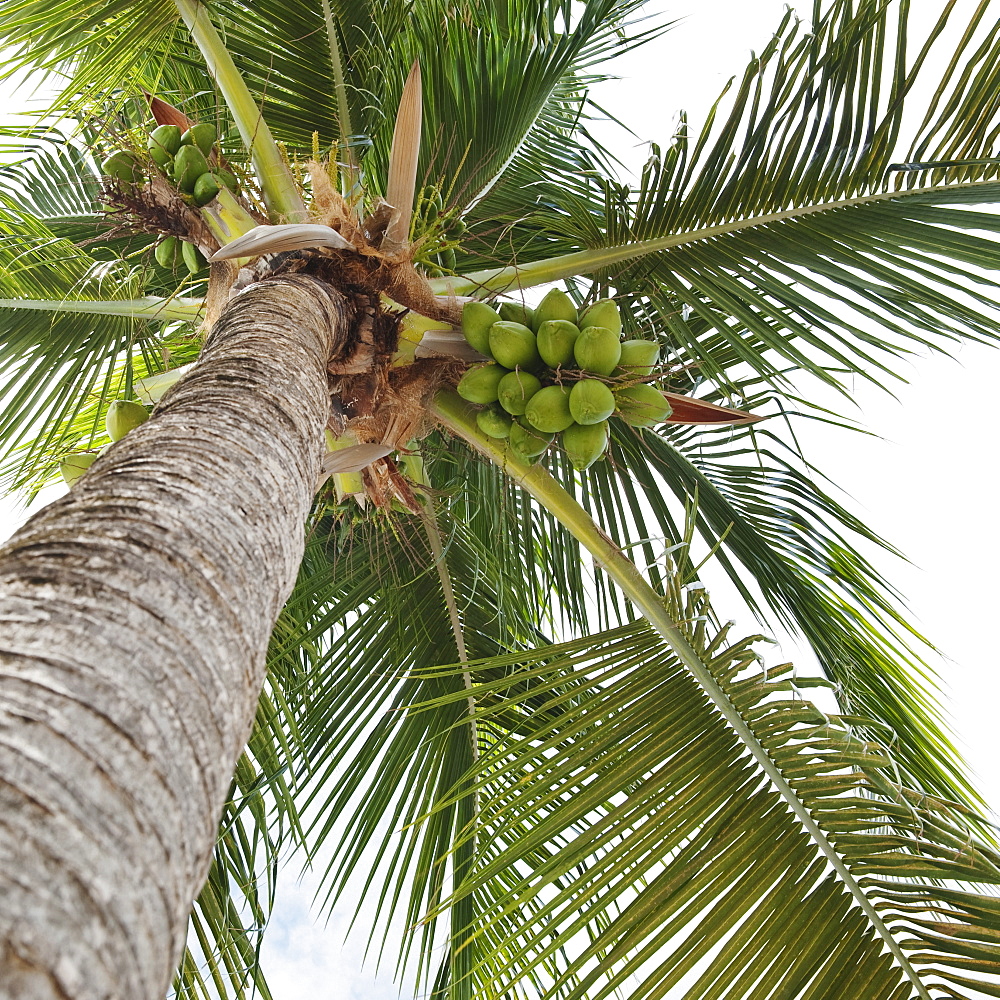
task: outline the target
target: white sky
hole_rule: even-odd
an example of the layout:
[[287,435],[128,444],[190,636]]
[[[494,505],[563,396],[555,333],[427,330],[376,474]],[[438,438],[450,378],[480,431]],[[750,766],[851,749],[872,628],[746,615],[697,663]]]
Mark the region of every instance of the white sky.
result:
[[[1000,802],[1000,772],[993,729],[1000,685],[995,644],[1000,556],[995,438],[998,416],[996,385],[1000,371],[1000,355],[993,348],[971,345],[957,349],[957,362],[937,357],[917,358],[895,399],[863,385],[857,389],[858,418],[880,438],[848,434],[802,420],[798,430],[805,453],[851,497],[850,507],[910,556],[912,566],[876,554],[876,563],[908,598],[913,620],[947,656],[936,663],[946,693],[945,704],[954,721],[954,735],[980,779],[980,787],[994,807]],[[641,135],[667,144],[679,106],[688,110],[695,125],[730,74],[743,71],[750,48],[761,48],[780,19],[785,4],[777,0],[685,0],[663,7],[667,17],[685,19],[657,43],[628,57],[616,69],[626,79],[606,86],[596,97]],[[290,869],[279,892],[279,905],[265,946],[264,960],[277,1000],[308,995],[325,1000],[379,1000],[396,995],[388,977],[362,968],[363,934],[341,949],[348,912],[337,910],[326,927],[312,923],[308,915],[309,889],[295,887]],[[719,585],[713,590],[720,615],[741,618],[725,588]],[[915,17],[922,20],[937,13],[939,0],[914,0]],[[745,613],[740,620],[748,633],[756,628]],[[808,659],[785,647],[784,658]],[[630,155],[640,164],[645,154],[638,147]]]

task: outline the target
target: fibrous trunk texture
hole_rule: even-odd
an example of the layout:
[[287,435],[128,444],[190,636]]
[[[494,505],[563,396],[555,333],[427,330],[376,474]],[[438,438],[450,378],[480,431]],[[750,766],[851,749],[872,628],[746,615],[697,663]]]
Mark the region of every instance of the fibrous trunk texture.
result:
[[303,524],[316,484],[328,411],[327,360],[347,336],[354,307],[341,295],[310,276],[293,276],[256,284],[229,303],[195,369],[161,404],[153,418],[110,449],[70,493],[34,516],[0,553],[0,998],[162,1000],[182,951],[188,912],[206,877],[219,819],[237,758],[248,736],[264,674],[265,653],[273,624],[292,587],[303,549]]

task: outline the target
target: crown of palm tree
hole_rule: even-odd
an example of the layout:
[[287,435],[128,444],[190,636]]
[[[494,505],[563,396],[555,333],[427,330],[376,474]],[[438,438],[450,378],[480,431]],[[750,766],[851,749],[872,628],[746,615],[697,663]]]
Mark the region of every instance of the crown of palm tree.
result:
[[[467,406],[444,389],[424,407],[430,432],[396,459],[366,451],[392,481],[381,508],[359,501],[365,479],[346,453],[328,465],[336,478],[318,493],[299,582],[273,634],[268,677],[175,988],[184,996],[270,996],[256,956],[281,854],[291,844],[325,860],[325,907],[360,885],[377,904],[375,947],[404,932],[397,967],[438,996],[602,998],[626,987],[637,997],[994,997],[1000,903],[980,887],[1000,883],[1000,857],[935,706],[896,594],[860,550],[888,544],[833,498],[786,430],[798,416],[838,421],[808,401],[811,378],[845,393],[852,376],[888,385],[914,349],[996,338],[992,266],[1000,217],[981,208],[1000,196],[993,146],[1000,100],[993,82],[1000,32],[981,4],[948,60],[922,121],[904,114],[907,96],[931,64],[950,5],[925,43],[908,40],[905,2],[830,0],[805,25],[790,11],[744,73],[730,84],[699,135],[683,127],[652,151],[637,186],[619,180],[614,156],[587,131],[603,63],[662,33],[642,19],[640,0],[506,0],[500,3],[133,0],[45,5],[3,0],[4,40],[17,54],[8,65],[60,73],[59,124],[20,134],[22,158],[0,171],[0,369],[10,381],[0,418],[6,486],[31,493],[52,479],[65,452],[102,445],[105,410],[118,395],[158,397],[200,351],[199,325],[236,268],[181,279],[152,260],[155,220],[102,181],[94,158],[144,145],[151,119],[213,122],[242,195],[204,220],[224,259],[320,248],[356,255],[346,224],[365,234],[365,251],[412,267],[443,316],[456,295],[490,299],[561,281],[579,306],[613,294],[629,334],[660,343],[665,387],[676,396],[772,420],[720,425],[613,426],[607,459],[578,474],[558,450],[529,465],[480,432]],[[809,679],[762,665],[751,638],[732,640],[697,583],[694,543],[700,537],[759,619],[803,635],[826,675]],[[831,687],[838,714],[823,714],[803,690]],[[411,343],[442,322],[409,316]],[[344,214],[331,229],[328,190]]]

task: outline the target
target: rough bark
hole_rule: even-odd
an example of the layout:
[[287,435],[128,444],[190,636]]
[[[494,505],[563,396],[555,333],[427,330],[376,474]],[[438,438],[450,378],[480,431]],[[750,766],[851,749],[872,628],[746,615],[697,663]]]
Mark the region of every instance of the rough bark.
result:
[[162,403],[153,418],[106,452],[69,494],[38,513],[0,554],[0,997],[161,1000],[182,950],[188,912],[205,878],[233,768],[249,732],[263,677],[266,646],[276,617],[292,586],[303,548],[303,526],[320,466],[323,430],[328,414],[326,359],[347,334],[354,310],[344,298],[314,278],[296,275],[254,286],[233,300],[218,323],[199,365]]

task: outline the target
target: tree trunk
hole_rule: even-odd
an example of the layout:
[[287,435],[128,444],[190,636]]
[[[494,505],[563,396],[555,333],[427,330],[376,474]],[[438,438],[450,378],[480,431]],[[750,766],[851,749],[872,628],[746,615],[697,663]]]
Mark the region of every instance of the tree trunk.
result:
[[161,1000],[182,953],[188,913],[206,875],[235,762],[247,739],[264,675],[265,654],[273,624],[293,584],[303,549],[303,526],[319,472],[329,404],[326,360],[347,338],[354,311],[347,299],[313,277],[289,276],[254,285],[226,307],[195,370],[164,399],[153,418],[110,449],[67,495],[37,514],[0,552],[0,997]]

